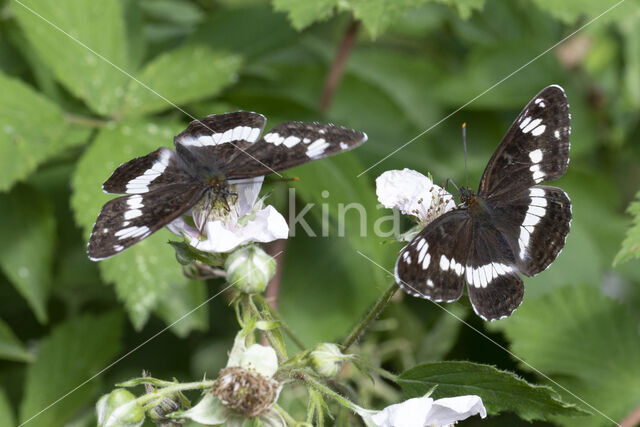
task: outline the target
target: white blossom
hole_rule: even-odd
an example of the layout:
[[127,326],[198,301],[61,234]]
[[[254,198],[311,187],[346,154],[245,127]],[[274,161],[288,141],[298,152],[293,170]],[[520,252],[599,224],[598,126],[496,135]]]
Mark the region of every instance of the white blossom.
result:
[[229,181],[228,191],[232,194],[218,200],[211,200],[207,196],[192,209],[190,214],[193,219],[194,226],[190,225],[183,217],[179,217],[167,226],[173,233],[184,236],[191,246],[199,250],[207,252],[223,253],[232,251],[236,247],[252,242],[267,242],[288,237],[289,228],[283,216],[272,206],[263,207],[263,200],[258,198],[264,177],[251,178],[253,179]]
[[449,426],[474,415],[478,415],[482,418],[486,418],[486,410],[480,397],[475,395],[466,395],[435,400],[427,396],[409,399],[401,403],[389,406],[380,411],[374,411],[361,408],[357,409],[358,414],[362,417],[367,427],[402,427]]
[[[264,425],[275,427],[286,427],[286,422],[280,414],[272,408],[278,398],[282,385],[273,379],[278,367],[278,361],[277,356],[273,348],[256,344],[246,347],[244,335],[242,331],[237,334],[225,368],[221,372],[216,383],[221,391],[234,391],[249,384],[259,384],[264,394],[265,389],[272,392],[272,399],[264,403],[257,416]],[[241,426],[248,418],[242,414],[232,409],[229,402],[212,392],[208,392],[201,401],[190,409],[174,416],[174,418],[186,418],[201,424],[214,425]],[[252,375],[253,381],[246,382]],[[244,391],[240,390],[239,396],[243,395]],[[214,393],[216,390],[216,385],[214,385]],[[251,389],[255,392],[260,391]]]
[[378,199],[382,205],[388,208],[396,208],[402,213],[416,217],[419,223],[423,227],[442,214],[455,208],[453,196],[441,187],[434,184],[430,178],[416,171],[406,168],[402,170],[394,170],[386,171],[376,179],[376,192]]

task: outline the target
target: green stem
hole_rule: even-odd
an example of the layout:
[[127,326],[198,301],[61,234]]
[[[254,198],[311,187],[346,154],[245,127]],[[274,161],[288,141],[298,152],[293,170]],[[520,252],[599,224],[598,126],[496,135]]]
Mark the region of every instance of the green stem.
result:
[[374,320],[379,316],[395,293],[398,289],[398,286],[394,281],[386,290],[378,300],[372,307],[365,317],[357,324],[343,341],[343,352],[346,352],[349,347],[356,342]]
[[[265,330],[267,331],[262,331],[265,335],[271,346],[276,352],[280,363],[285,362],[288,358],[286,352],[283,345],[275,338],[273,334],[270,330]],[[250,296],[247,296],[248,304],[249,307],[256,317],[257,317],[261,320],[265,320],[262,315],[262,314]]]
[[181,391],[205,389],[213,387],[215,380],[202,380],[204,381],[176,384],[158,389],[151,393],[144,394],[136,399],[139,404],[143,406],[146,404],[157,400]]
[[310,375],[303,372],[298,371],[295,375],[296,378],[304,382],[317,391],[333,399],[341,405],[354,411],[360,410],[359,406],[352,402],[348,399],[344,397]]
[[109,121],[96,118],[75,115],[67,113],[64,117],[64,120],[68,123],[72,124],[76,124],[89,127],[97,128],[101,128],[109,123]]
[[272,408],[278,412],[279,414],[283,416],[288,425],[295,425],[298,423],[297,422],[290,414],[277,404],[274,404]]
[[262,295],[256,295],[256,296],[260,302],[261,306],[266,308],[274,319],[274,320],[278,322],[279,326],[285,333],[294,343],[300,350],[305,350],[305,346],[303,342],[297,337],[289,327],[282,319],[277,311],[272,307],[268,304]]

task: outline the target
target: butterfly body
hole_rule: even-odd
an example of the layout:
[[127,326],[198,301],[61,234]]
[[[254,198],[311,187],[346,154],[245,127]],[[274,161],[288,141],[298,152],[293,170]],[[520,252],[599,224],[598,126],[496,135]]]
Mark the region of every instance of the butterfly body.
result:
[[492,156],[483,174],[477,194],[466,188],[460,188],[461,205],[430,223],[401,251],[395,267],[396,282],[409,294],[439,302],[453,302],[461,296],[466,282],[470,300],[476,313],[485,320],[495,320],[509,316],[521,303],[524,293],[524,287],[520,275],[533,276],[549,267],[563,248],[572,218],[571,203],[565,192],[558,188],[538,184],[561,177],[567,169],[569,158],[570,117],[565,92],[558,86],[553,85],[544,89],[531,100],[512,125]]
[[160,148],[145,156],[133,159],[119,166],[102,186],[106,193],[125,195],[107,202],[102,208],[89,239],[88,254],[91,260],[100,260],[110,257],[137,243],[185,213],[203,200],[207,206],[222,201],[228,209],[228,198],[238,196],[230,187],[261,182],[265,175],[346,151],[366,142],[367,134],[338,126],[315,123],[285,122],[276,126],[260,138],[266,122],[265,117],[258,113],[239,111],[232,113],[213,115],[191,122],[188,127],[174,138],[175,151],[167,148]]

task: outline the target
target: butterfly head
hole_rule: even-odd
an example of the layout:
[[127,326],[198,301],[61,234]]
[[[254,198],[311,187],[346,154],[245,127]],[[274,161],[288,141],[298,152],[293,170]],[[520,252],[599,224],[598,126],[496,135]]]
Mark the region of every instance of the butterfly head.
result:
[[472,190],[469,189],[464,187],[460,187],[459,192],[460,201],[465,205],[468,206],[472,203],[475,198],[475,195]]

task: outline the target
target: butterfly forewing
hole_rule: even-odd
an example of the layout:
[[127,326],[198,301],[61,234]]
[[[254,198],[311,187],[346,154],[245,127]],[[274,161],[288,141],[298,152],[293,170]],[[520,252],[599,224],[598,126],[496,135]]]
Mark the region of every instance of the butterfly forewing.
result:
[[193,174],[204,179],[213,173],[223,174],[234,167],[234,158],[240,155],[248,156],[244,152],[258,140],[266,122],[265,116],[257,113],[241,111],[208,116],[200,120],[192,121],[186,129],[174,138],[174,143],[178,154],[191,169]]
[[234,168],[227,171],[227,177],[234,179],[263,175],[297,166],[308,162],[330,156],[356,147],[366,141],[367,137],[365,133],[343,127],[327,124],[295,122],[285,122],[276,126],[263,136],[261,140],[247,148],[245,153],[239,154],[234,157]]
[[133,159],[123,164],[117,168],[103,185],[103,192],[114,194],[143,194],[161,187],[178,182],[186,183],[192,180],[191,176],[186,172],[181,160],[174,151],[167,148],[159,148],[159,149],[145,156]]
[[192,207],[203,195],[203,190],[200,186],[191,184],[171,184],[144,194],[135,194],[116,198],[106,203],[103,207],[93,228],[88,247],[88,255],[93,260],[101,260],[115,255],[123,250],[144,239],[176,218]]
[[531,100],[511,126],[489,161],[480,182],[478,196],[491,199],[523,189],[539,183],[559,178],[566,172],[569,161],[570,114],[565,92],[561,87],[553,85],[544,89]]
[[396,282],[402,287],[404,291],[414,296],[426,298],[436,302],[449,302],[457,300],[462,294],[464,283],[464,266],[466,262],[471,226],[470,218],[465,210],[454,210],[439,217],[417,235],[400,253],[395,268]]

